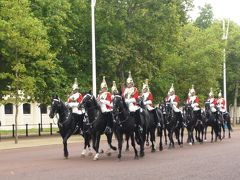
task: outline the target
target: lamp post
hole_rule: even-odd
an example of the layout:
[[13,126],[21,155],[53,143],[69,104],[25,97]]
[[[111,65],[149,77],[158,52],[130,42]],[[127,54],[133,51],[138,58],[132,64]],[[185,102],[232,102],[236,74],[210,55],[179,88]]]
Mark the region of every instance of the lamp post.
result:
[[229,18],[228,21],[227,26],[226,28],[225,21],[223,18],[223,34],[222,39],[224,42],[223,58],[223,85],[224,91],[223,89],[224,93],[225,105],[227,108],[227,97],[226,82],[226,51],[225,49],[228,37],[229,25]]
[[96,57],[95,42],[95,8],[96,0],[91,0],[91,9],[92,25],[92,82],[93,94],[96,98]]

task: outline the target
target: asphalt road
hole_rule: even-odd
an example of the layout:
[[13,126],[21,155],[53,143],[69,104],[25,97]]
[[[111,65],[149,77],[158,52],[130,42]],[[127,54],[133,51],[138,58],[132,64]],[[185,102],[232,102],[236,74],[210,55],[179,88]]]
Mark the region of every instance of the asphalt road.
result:
[[[196,144],[192,146],[185,144],[183,148],[176,146],[176,149],[168,150],[166,145],[162,152],[157,151],[151,154],[149,146],[145,150],[145,157],[135,160],[132,147],[128,153],[123,151],[121,162],[117,158],[117,152],[113,152],[110,157],[102,153],[98,161],[92,161],[93,157],[81,157],[81,152],[83,148],[83,143],[73,143],[69,144],[69,159],[63,159],[62,145],[53,145],[34,147],[6,150],[0,150],[0,180],[10,180],[14,179],[27,180],[44,180],[49,179],[54,180],[58,180],[62,179],[67,180],[91,180],[120,179],[122,180],[127,179],[131,180],[152,179],[160,180],[167,179],[177,179],[191,180],[199,179],[203,180],[207,179],[214,180],[240,180],[240,132],[239,130],[232,133],[232,138],[212,143],[206,142],[203,144]],[[101,148],[107,149],[106,141],[101,141]],[[116,145],[116,141],[112,144]]]

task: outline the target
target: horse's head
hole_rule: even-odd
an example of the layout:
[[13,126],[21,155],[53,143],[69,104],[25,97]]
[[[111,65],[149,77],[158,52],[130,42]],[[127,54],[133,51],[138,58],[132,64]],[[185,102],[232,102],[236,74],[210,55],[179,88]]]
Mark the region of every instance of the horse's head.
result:
[[51,102],[51,107],[49,115],[50,118],[53,118],[57,112],[58,113],[59,113],[61,106],[61,102],[59,98],[57,97],[59,96],[53,96]]
[[115,95],[112,102],[113,102],[113,113],[114,115],[118,115],[119,113],[123,111],[123,110],[126,105],[123,97],[119,95]]
[[83,98],[81,103],[79,104],[79,108],[86,108],[84,109],[88,110],[92,108],[100,109],[98,108],[100,108],[98,103],[97,102],[96,98],[92,95],[88,93],[86,94],[85,94]]
[[141,108],[145,108],[145,105],[143,104],[144,100],[143,96],[141,96],[137,99],[137,103]]
[[190,103],[186,103],[184,107],[184,109],[185,113],[190,114],[192,114],[190,113],[194,110],[193,109]]

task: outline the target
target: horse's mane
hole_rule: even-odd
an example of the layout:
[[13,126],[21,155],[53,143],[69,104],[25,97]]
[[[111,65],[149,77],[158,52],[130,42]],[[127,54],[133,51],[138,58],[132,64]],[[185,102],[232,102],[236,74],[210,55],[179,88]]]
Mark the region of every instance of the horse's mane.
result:
[[123,103],[123,107],[124,109],[128,109],[127,105],[125,101],[125,98],[122,96],[118,94],[114,96],[117,97],[121,99]]

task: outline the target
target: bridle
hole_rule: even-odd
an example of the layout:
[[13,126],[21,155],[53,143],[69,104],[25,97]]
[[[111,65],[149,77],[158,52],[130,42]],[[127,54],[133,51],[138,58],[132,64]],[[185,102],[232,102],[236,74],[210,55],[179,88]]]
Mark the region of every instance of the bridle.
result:
[[[60,113],[58,107],[57,110],[54,111],[53,118],[53,122],[55,125],[58,124],[62,125],[61,124],[59,121],[59,118],[60,117],[66,112],[64,111]],[[52,101],[52,103],[56,102],[61,103],[61,100],[57,98],[53,98]],[[56,116],[57,122],[57,123],[54,121],[54,117]],[[59,114],[59,116],[58,118],[57,114]]]

